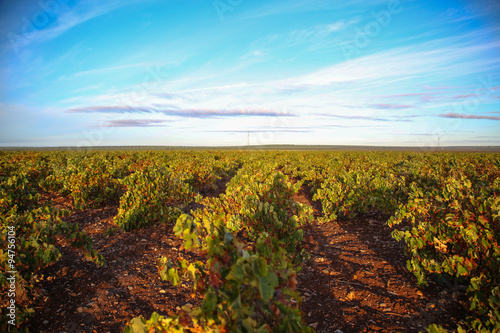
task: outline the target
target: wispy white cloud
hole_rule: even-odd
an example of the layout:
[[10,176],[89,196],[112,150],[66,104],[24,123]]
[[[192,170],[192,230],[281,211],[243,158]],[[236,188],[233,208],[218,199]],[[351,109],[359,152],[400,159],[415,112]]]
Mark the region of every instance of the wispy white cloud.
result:
[[55,22],[45,27],[41,27],[28,33],[24,33],[20,35],[14,33],[15,37],[10,38],[10,46],[17,50],[25,47],[33,43],[42,43],[53,39],[62,35],[69,30],[90,20],[104,15],[123,6],[138,1],[136,0],[119,1],[115,0],[103,2],[93,0],[83,0],[77,2],[73,7],[62,6],[58,15]]
[[464,119],[468,119],[487,120],[500,120],[500,116],[489,116],[475,115],[461,114],[450,112],[449,113],[443,114],[439,114],[439,117],[447,118]]
[[165,115],[187,118],[202,118],[225,117],[290,117],[295,115],[289,113],[285,113],[267,110],[249,109],[232,109],[228,110],[224,109],[217,110],[205,109],[179,109],[175,107],[172,109],[154,108],[142,107],[115,106],[92,106],[88,107],[68,109],[67,112],[72,113],[108,113],[110,114],[115,113],[119,114],[128,113],[161,113]]
[[248,53],[252,54],[255,52],[267,54],[272,54],[283,49],[300,46],[304,47],[304,50],[308,52],[337,47],[340,43],[344,42],[344,34],[340,33],[348,28],[360,22],[361,19],[358,15],[350,19],[341,19],[327,23],[319,24],[309,27],[285,32],[269,34],[257,40],[250,45]]
[[417,78],[435,78],[441,76],[451,78],[500,68],[500,60],[491,57],[487,59],[478,56],[487,52],[497,52],[500,48],[500,42],[477,45],[470,45],[468,42],[440,47],[436,47],[436,42],[430,42],[408,47],[396,48],[344,62],[320,70],[312,74],[303,77],[299,80],[293,79],[295,85],[301,85],[306,84],[314,86],[326,86],[339,83],[371,83],[384,81],[385,84],[400,81],[407,81]]
[[155,119],[121,119],[117,120],[107,120],[104,124],[92,127],[163,127],[167,125],[163,124],[168,120]]
[[302,133],[306,132],[310,132],[314,131],[310,128],[303,128],[299,129],[295,128],[275,128],[271,129],[261,129],[239,130],[208,130],[204,132],[226,133],[264,133],[277,132]]
[[[197,81],[187,76],[182,78],[193,88],[186,89],[180,88],[184,86],[171,81],[160,82],[145,90],[141,84],[126,91],[119,91],[89,98],[87,102],[74,107],[72,111],[101,113],[148,112],[164,110],[165,115],[199,117],[217,117],[232,114],[232,110],[277,110],[275,115],[293,112],[297,115],[308,115],[313,110],[318,114],[337,116],[345,113],[346,118],[336,117],[339,121],[343,119],[373,120],[378,119],[400,122],[409,120],[400,117],[402,112],[412,109],[415,116],[426,114],[428,108],[451,107],[457,100],[455,96],[466,95],[474,91],[474,87],[454,87],[431,84],[443,79],[450,80],[466,75],[484,73],[495,68],[500,68],[500,61],[490,57],[485,60],[483,55],[494,53],[500,49],[500,43],[490,43],[475,45],[469,40],[463,40],[458,43],[454,37],[403,47],[399,47],[328,66],[307,74],[277,80],[245,82],[237,79],[221,85],[210,84],[211,80]],[[117,101],[126,107],[100,107],[95,105],[116,105]],[[423,80],[427,85],[415,85]],[[414,91],[419,86],[421,91]]]
[[450,7],[430,22],[429,21],[430,26],[448,24],[458,25],[466,23],[476,19],[481,19],[499,13],[500,9],[500,2],[493,0],[485,0],[481,1],[477,1],[463,4],[456,3],[456,7]]
[[139,67],[146,68],[146,67],[157,66],[163,65],[163,64],[148,62],[144,62],[142,63],[138,63],[128,64],[117,66],[93,69],[84,71],[77,72],[73,75],[77,77],[79,76],[92,75],[101,75],[107,72],[117,71],[120,70]]
[[411,105],[399,104],[394,104],[381,103],[377,104],[372,104],[368,106],[378,109],[397,109],[395,110],[412,108],[415,106]]
[[386,118],[374,117],[367,116],[353,115],[344,115],[325,113],[316,113],[313,115],[323,117],[339,118],[341,119],[362,120],[381,121],[385,122],[390,120]]
[[88,106],[90,107],[76,108],[68,109],[67,112],[72,113],[150,113],[154,111],[146,107],[141,107],[119,106]]
[[290,14],[299,12],[328,11],[338,10],[342,8],[345,10],[346,7],[351,8],[352,13],[366,12],[369,7],[387,3],[387,0],[372,0],[368,1],[364,0],[351,0],[342,2],[314,0],[299,0],[301,1],[285,2],[277,2],[279,1],[269,2],[266,6],[261,6],[240,16],[240,19],[258,19],[263,17]]

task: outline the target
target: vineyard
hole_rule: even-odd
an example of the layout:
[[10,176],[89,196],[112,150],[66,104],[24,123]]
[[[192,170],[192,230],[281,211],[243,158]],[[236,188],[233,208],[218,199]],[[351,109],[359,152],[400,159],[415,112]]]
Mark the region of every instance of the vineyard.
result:
[[0,329],[4,332],[327,332],[403,331],[408,332],[500,332],[500,153],[472,153],[269,151],[157,151],[58,151],[30,152],[0,151],[0,213],[2,236],[0,240],[0,285],[2,289]]

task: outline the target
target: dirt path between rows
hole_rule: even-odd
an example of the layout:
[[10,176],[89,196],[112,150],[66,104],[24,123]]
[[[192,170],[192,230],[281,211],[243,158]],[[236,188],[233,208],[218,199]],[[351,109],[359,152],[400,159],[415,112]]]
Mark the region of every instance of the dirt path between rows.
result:
[[424,288],[419,288],[415,277],[406,268],[406,258],[404,254],[404,245],[397,242],[390,235],[391,231],[385,222],[389,217],[375,212],[347,220],[318,223],[318,218],[321,214],[321,203],[313,202],[309,187],[303,185],[294,199],[298,202],[312,206],[316,219],[305,230],[305,247],[311,255],[311,259],[305,264],[299,278],[299,289],[304,298],[302,308],[305,321],[319,332],[416,332],[423,331],[431,323],[438,323],[449,329],[456,328],[456,323],[466,315],[466,306],[464,294],[460,291],[443,290],[433,283]]
[[[387,217],[374,213],[351,220],[318,224],[317,219],[321,214],[321,205],[311,200],[310,188],[304,185],[295,197],[295,201],[313,206],[316,219],[305,228],[305,247],[312,255],[299,274],[299,288],[304,300],[302,307],[305,321],[319,332],[421,332],[429,323],[436,322],[453,329],[456,322],[465,316],[465,299],[462,291],[443,291],[434,284],[422,289],[417,286],[415,277],[406,270],[403,246],[391,238],[389,228],[385,223]],[[55,207],[68,209],[73,212],[66,220],[78,223],[93,239],[95,248],[106,258],[107,266],[99,268],[84,259],[82,255],[60,240],[59,245],[63,257],[58,261],[41,272],[45,277],[39,284],[39,294],[33,298],[31,305],[36,311],[27,328],[34,332],[121,332],[128,321],[139,315],[149,318],[154,311],[164,315],[174,315],[187,303],[195,305],[200,301],[190,297],[191,287],[187,284],[176,287],[160,279],[156,264],[160,255],[175,259],[179,254],[180,241],[172,232],[172,226],[156,225],[129,232],[121,231],[114,226],[113,219],[117,212],[117,205],[81,211],[74,210],[70,199],[44,192],[42,200],[53,200]],[[219,190],[208,195],[214,196],[224,192],[226,182],[218,184]],[[187,253],[180,254],[189,258]]]

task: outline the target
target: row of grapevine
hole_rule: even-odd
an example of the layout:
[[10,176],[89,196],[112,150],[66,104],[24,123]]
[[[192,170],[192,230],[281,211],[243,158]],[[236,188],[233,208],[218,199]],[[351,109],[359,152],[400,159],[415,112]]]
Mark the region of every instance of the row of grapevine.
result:
[[173,231],[184,240],[183,247],[204,257],[204,261],[189,262],[182,258],[172,261],[168,258],[162,257],[159,262],[160,277],[177,285],[182,278],[192,280],[194,291],[203,297],[200,307],[184,308],[184,314],[167,318],[154,314],[148,321],[141,317],[133,319],[124,331],[144,333],[153,330],[160,332],[265,332],[273,331],[296,332],[313,331],[310,327],[303,324],[298,306],[302,300],[296,289],[296,280],[302,235],[301,225],[310,218],[310,210],[292,200],[301,183],[291,184],[283,173],[275,170],[275,164],[248,160],[228,184],[226,192],[215,198],[205,198],[202,202],[204,208],[182,216],[177,221]]
[[126,230],[128,230],[149,224],[161,222],[172,223],[181,215],[183,207],[195,199],[196,195],[188,184],[177,178],[175,174],[170,172],[165,168],[153,165],[139,171],[137,171],[122,180],[127,190],[120,200],[120,206],[117,214],[114,219],[116,224]]
[[234,232],[245,231],[245,236],[254,242],[261,232],[266,232],[272,237],[279,238],[289,253],[295,253],[301,243],[303,237],[301,227],[306,222],[313,216],[310,207],[296,203],[292,197],[300,188],[301,182],[292,184],[284,174],[275,170],[274,164],[259,161],[255,162],[248,161],[230,181],[224,194],[216,198],[207,198],[201,202],[206,209],[194,211],[193,216],[200,220],[207,219],[207,214],[211,216],[216,215],[221,216],[230,231]]
[[[63,221],[64,216],[69,215],[68,211],[57,210],[49,203],[40,204],[40,183],[49,174],[45,159],[33,154],[22,154],[11,156],[1,156],[0,173],[0,249],[0,285],[1,293],[6,296],[15,294],[15,326],[7,323],[12,317],[6,316],[13,311],[6,306],[11,305],[8,297],[3,297],[0,303],[1,308],[0,329],[5,332],[9,331],[16,332],[18,328],[10,329],[13,327],[19,327],[28,320],[33,310],[27,307],[29,296],[35,292],[33,287],[39,271],[58,260],[61,255],[56,245],[56,238],[66,239],[73,247],[82,249],[87,258],[99,265],[104,265],[104,258],[93,249],[91,238],[84,232],[79,229],[77,224],[71,224]],[[13,168],[11,163],[15,160],[18,168]],[[15,285],[14,289],[11,284]]]
[[[415,274],[419,283],[426,284],[430,274],[444,284],[457,283],[468,285],[471,314],[464,326],[480,332],[500,331],[500,214],[500,161],[497,156],[484,154],[428,154],[406,153],[397,154],[339,153],[319,166],[295,160],[292,166],[283,158],[283,167],[288,173],[313,185],[313,199],[321,201],[324,215],[323,222],[346,217],[350,218],[374,209],[392,215],[387,224],[392,227],[400,224],[406,227],[393,230],[393,238],[407,242],[408,269]],[[324,174],[318,177],[318,170]],[[313,154],[313,160],[319,155]],[[432,330],[440,330],[433,326]]]
[[496,174],[494,181],[488,184],[480,184],[473,182],[464,175],[457,177],[446,177],[437,187],[424,191],[420,188],[415,187],[409,196],[408,203],[400,208],[389,221],[390,227],[404,222],[411,224],[402,230],[393,230],[393,236],[399,240],[404,239],[407,244],[410,257],[408,269],[414,272],[420,283],[425,283],[428,274],[437,274],[442,281],[449,284],[455,282],[467,284],[471,304],[470,309],[472,313],[467,324],[478,332],[500,331],[500,182],[500,170],[489,170]]

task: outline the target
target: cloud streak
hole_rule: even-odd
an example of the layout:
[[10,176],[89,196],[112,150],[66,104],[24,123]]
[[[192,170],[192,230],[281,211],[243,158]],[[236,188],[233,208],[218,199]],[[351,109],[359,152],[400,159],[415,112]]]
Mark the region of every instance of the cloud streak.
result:
[[286,112],[278,112],[269,110],[251,109],[179,109],[173,108],[169,110],[145,107],[111,106],[89,106],[91,107],[73,108],[65,111],[69,113],[102,113],[111,114],[116,113],[120,114],[129,113],[160,113],[166,115],[187,118],[204,118],[227,117],[294,117],[294,114]]
[[149,62],[145,62],[141,63],[136,63],[123,65],[119,66],[115,66],[103,68],[94,69],[83,71],[78,72],[74,74],[75,77],[87,75],[98,74],[102,74],[106,72],[115,71],[132,68],[142,67],[143,68],[154,66],[158,66],[158,64],[157,63]]
[[122,119],[120,120],[112,120],[106,121],[103,125],[95,126],[92,127],[162,127],[166,126],[162,123],[168,122],[166,120],[154,119]]
[[469,119],[488,120],[500,120],[500,116],[489,116],[473,115],[461,114],[450,112],[449,113],[443,114],[439,114],[439,117],[447,118],[460,119]]
[[272,111],[265,110],[239,109],[222,110],[198,109],[189,109],[185,110],[175,110],[159,111],[166,115],[170,115],[175,116],[193,118],[201,118],[224,117],[241,117],[245,116],[256,117],[293,117],[294,115],[290,113],[284,113]]
[[391,120],[384,118],[367,116],[353,115],[340,115],[336,114],[320,113],[315,113],[314,115],[323,117],[327,117],[343,119],[362,120],[382,121],[385,122]]
[[128,113],[152,113],[152,110],[148,108],[142,107],[117,106],[116,106],[88,106],[90,107],[74,108],[66,110],[66,112],[71,113]]
[[[37,13],[40,15],[52,15],[57,14],[56,23],[46,27],[39,27],[30,32],[22,34],[22,36],[15,34],[11,35],[11,46],[15,49],[26,47],[35,42],[44,42],[49,41],[63,34],[69,30],[94,18],[101,16],[122,6],[124,3],[114,1],[104,5],[101,3],[91,0],[85,0],[76,4],[71,7],[63,6],[55,13],[45,11],[41,8]],[[28,23],[33,24],[33,22]]]
[[257,130],[221,130],[205,131],[205,132],[226,133],[267,133],[275,132],[296,133],[302,133],[311,132],[314,130],[310,129],[261,129]]
[[380,109],[406,109],[415,107],[413,105],[395,104],[388,104],[380,103],[378,104],[370,104],[369,106],[373,108]]

